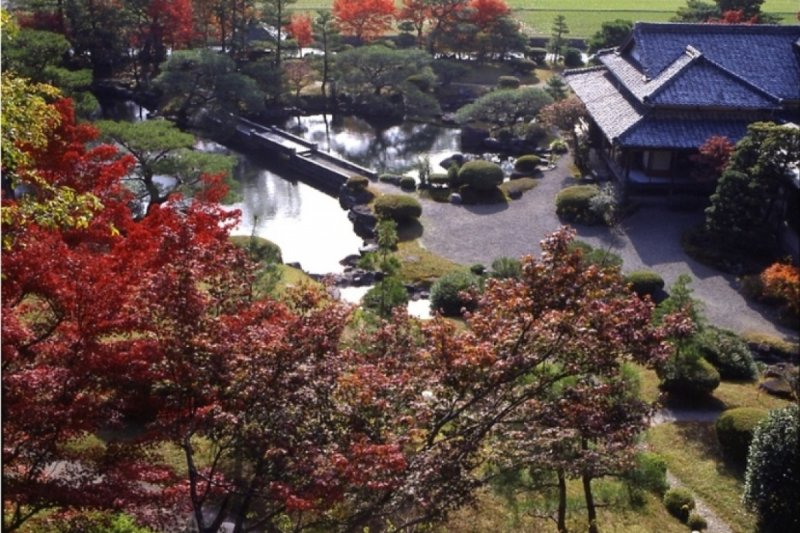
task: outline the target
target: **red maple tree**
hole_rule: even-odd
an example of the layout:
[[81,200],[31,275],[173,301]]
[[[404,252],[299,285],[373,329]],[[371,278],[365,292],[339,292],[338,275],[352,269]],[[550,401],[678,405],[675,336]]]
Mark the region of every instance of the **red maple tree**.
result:
[[510,9],[504,0],[471,0],[468,7],[475,11],[470,19],[483,31],[490,29],[500,18],[510,14]]
[[382,36],[391,28],[395,14],[395,5],[393,0],[335,0],[333,6],[333,13],[341,32],[345,35],[351,35],[362,41],[371,41]]
[[314,41],[312,23],[312,17],[307,13],[293,13],[289,23],[286,28],[290,36],[294,38],[297,42],[302,54],[302,48],[308,46]]

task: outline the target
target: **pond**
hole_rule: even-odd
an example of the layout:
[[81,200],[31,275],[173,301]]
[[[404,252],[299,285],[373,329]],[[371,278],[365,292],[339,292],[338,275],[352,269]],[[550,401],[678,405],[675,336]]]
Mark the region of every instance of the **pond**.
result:
[[[207,140],[199,140],[196,146],[199,150],[225,152],[238,158],[234,177],[241,185],[242,201],[230,206],[242,211],[241,222],[232,233],[236,235],[254,235],[271,240],[281,247],[284,261],[299,263],[305,271],[316,274],[340,273],[344,270],[338,261],[357,252],[364,242],[354,234],[352,224],[336,198],[319,191],[299,180],[299,176],[283,168],[279,172],[247,156]],[[382,129],[376,128],[363,120],[349,116],[315,115],[291,119],[285,126],[293,132],[319,144],[321,150],[328,150],[354,162],[383,172],[406,173],[414,170],[420,158],[428,154],[435,172],[441,171],[435,164],[460,149],[460,129],[410,122]],[[149,112],[130,101],[115,101],[104,109],[104,117],[119,120],[136,121],[146,119]]]
[[410,121],[388,127],[375,126],[363,119],[353,116],[313,115],[292,118],[282,125],[285,129],[318,144],[320,150],[328,151],[363,166],[374,169],[379,173],[386,173],[415,175],[419,160],[427,155],[430,160],[433,172],[444,172],[437,164],[454,153],[460,151],[460,129]]

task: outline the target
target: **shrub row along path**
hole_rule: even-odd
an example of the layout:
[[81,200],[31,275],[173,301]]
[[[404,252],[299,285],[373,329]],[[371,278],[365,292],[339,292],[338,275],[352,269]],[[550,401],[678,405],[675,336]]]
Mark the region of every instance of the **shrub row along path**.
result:
[[[680,244],[682,232],[703,222],[702,209],[687,210],[671,207],[662,199],[642,206],[622,221],[621,231],[613,232],[608,228],[599,226],[577,226],[578,238],[596,247],[609,250],[621,256],[625,272],[642,269],[656,270],[664,278],[667,288],[683,273],[692,275],[694,295],[705,303],[705,313],[710,323],[742,333],[754,331],[796,339],[797,335],[789,329],[771,321],[766,307],[748,301],[736,291],[736,278],[701,264],[687,256]],[[511,201],[507,204],[459,206],[423,199],[423,215],[421,221],[425,229],[420,242],[430,251],[465,265],[481,263],[488,267],[495,258],[505,256],[518,258],[524,255],[540,253],[539,242],[562,225],[555,212],[555,195],[565,187],[576,183],[570,176],[571,156],[562,156],[554,169],[545,171],[534,189],[524,193],[521,199]]]

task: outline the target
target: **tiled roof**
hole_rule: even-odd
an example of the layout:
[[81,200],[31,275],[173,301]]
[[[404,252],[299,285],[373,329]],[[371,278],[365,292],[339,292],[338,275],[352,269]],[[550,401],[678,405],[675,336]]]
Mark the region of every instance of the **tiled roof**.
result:
[[641,107],[635,100],[626,98],[616,87],[612,77],[604,67],[593,67],[584,69],[564,71],[564,76],[571,88],[584,104],[594,120],[608,139],[616,139],[642,118],[643,114]]
[[693,46],[709,60],[761,89],[782,99],[800,100],[800,55],[796,49],[800,34],[800,25],[779,26],[762,25],[687,24],[683,23],[636,23],[629,46],[633,46],[642,68],[643,73],[651,78],[655,78],[685,52],[687,46]]
[[733,73],[709,60],[701,53],[688,45],[686,50],[652,80],[643,73],[641,66],[631,56],[608,51],[598,54],[598,60],[607,67],[614,77],[640,102],[658,105],[683,106],[702,106],[744,108],[779,108],[776,96],[767,93]]
[[716,116],[700,115],[657,116],[657,114],[651,114],[639,121],[620,137],[619,142],[622,146],[643,148],[652,147],[659,147],[677,149],[695,149],[704,143],[712,135],[724,136],[737,141],[746,134],[748,124],[753,123],[753,118],[728,118],[721,114]]
[[655,105],[674,105],[689,106],[766,109],[780,107],[774,98],[715,64],[700,56],[648,95],[648,101]]

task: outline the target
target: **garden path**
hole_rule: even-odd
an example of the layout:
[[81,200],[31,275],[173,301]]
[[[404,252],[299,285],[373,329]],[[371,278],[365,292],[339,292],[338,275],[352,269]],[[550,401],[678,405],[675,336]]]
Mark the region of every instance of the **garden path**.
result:
[[[684,231],[701,223],[704,214],[701,209],[690,210],[669,204],[664,200],[654,200],[639,206],[637,210],[623,220],[618,232],[599,226],[576,226],[579,238],[596,247],[610,250],[623,258],[625,271],[648,269],[660,272],[668,288],[683,273],[691,274],[694,296],[703,301],[707,318],[712,323],[741,333],[755,331],[796,339],[797,333],[773,321],[766,307],[746,300],[737,290],[737,282],[734,276],[719,272],[688,257],[681,247],[681,236]],[[540,253],[539,242],[563,224],[555,214],[555,195],[564,187],[574,183],[570,176],[571,156],[563,156],[554,169],[544,172],[536,188],[524,193],[521,199],[504,204],[459,206],[423,199],[423,215],[421,220],[424,228],[421,244],[433,252],[465,265],[480,263],[488,266],[495,258],[503,256],[517,257]]]

